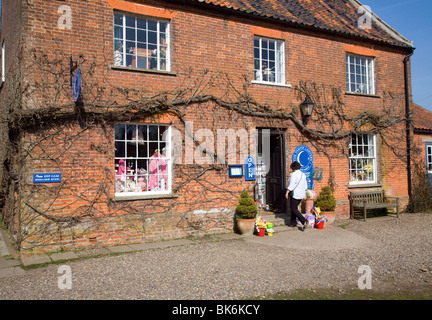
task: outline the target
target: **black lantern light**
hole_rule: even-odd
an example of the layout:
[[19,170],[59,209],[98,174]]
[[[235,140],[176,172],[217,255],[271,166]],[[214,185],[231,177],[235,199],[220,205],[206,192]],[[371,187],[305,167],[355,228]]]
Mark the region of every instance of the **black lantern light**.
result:
[[314,104],[310,98],[308,94],[305,99],[300,105],[301,112],[302,114],[302,118],[303,124],[306,124],[308,120],[312,114],[314,108]]

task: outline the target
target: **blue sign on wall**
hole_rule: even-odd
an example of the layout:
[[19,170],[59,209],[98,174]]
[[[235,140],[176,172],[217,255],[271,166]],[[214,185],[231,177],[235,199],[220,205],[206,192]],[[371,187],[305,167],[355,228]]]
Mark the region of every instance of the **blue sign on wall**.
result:
[[255,166],[255,162],[252,156],[248,156],[245,160],[245,180],[248,181],[252,181],[256,180],[256,173]]
[[300,170],[306,175],[307,179],[308,189],[313,189],[313,176],[311,179],[311,172],[313,172],[313,154],[310,148],[305,145],[301,145],[297,147],[293,153],[292,158],[292,162],[297,161],[301,164],[301,168]]
[[243,175],[243,165],[229,165],[229,177],[242,177]]
[[77,102],[79,98],[81,91],[81,75],[79,70],[76,70],[76,71],[73,78],[73,98],[75,102]]
[[33,176],[33,183],[57,183],[61,182],[61,173],[34,173]]

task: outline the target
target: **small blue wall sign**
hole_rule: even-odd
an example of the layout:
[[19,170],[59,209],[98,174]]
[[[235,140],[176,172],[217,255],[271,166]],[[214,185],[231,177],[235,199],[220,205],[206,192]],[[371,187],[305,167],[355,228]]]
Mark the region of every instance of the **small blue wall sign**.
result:
[[311,150],[308,146],[304,145],[299,145],[294,151],[292,157],[292,161],[298,161],[301,165],[301,171],[306,174],[307,179],[308,189],[313,189],[313,178],[311,178],[311,173],[313,170],[313,154]]
[[61,182],[61,173],[34,173],[33,176],[33,183],[57,183]]
[[243,165],[229,165],[229,177],[242,177],[243,175]]
[[255,163],[254,159],[252,156],[248,156],[245,160],[245,180],[248,181],[252,181],[256,180],[256,176]]
[[81,75],[79,70],[76,70],[76,73],[75,71],[72,84],[73,86],[73,98],[75,102],[77,102],[79,98],[81,90]]

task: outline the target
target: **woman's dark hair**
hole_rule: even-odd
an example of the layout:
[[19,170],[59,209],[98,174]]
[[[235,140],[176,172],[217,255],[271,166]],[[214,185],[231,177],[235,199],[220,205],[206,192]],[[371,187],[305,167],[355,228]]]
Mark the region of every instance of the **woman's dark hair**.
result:
[[293,171],[298,170],[301,168],[301,165],[298,161],[294,161],[290,166],[290,167]]

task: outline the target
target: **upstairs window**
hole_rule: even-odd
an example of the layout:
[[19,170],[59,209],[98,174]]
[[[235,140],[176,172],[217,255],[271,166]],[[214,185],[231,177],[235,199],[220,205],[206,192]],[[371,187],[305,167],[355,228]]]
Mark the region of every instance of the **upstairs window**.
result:
[[134,16],[116,12],[114,15],[114,65],[119,66],[143,69],[166,71],[170,71],[170,67],[169,54],[170,50],[169,43],[169,23],[164,21]]
[[285,72],[284,49],[284,42],[277,40],[254,36],[254,67],[255,81],[260,82],[268,83],[285,84]]
[[375,95],[374,72],[374,59],[369,57],[360,56],[349,54],[347,54],[347,88],[348,92],[353,93],[366,94]]
[[364,134],[353,134],[351,137],[351,141],[349,153],[349,159],[350,183],[354,184],[363,183],[376,183],[376,174],[377,170],[376,165],[376,138],[374,135]]

